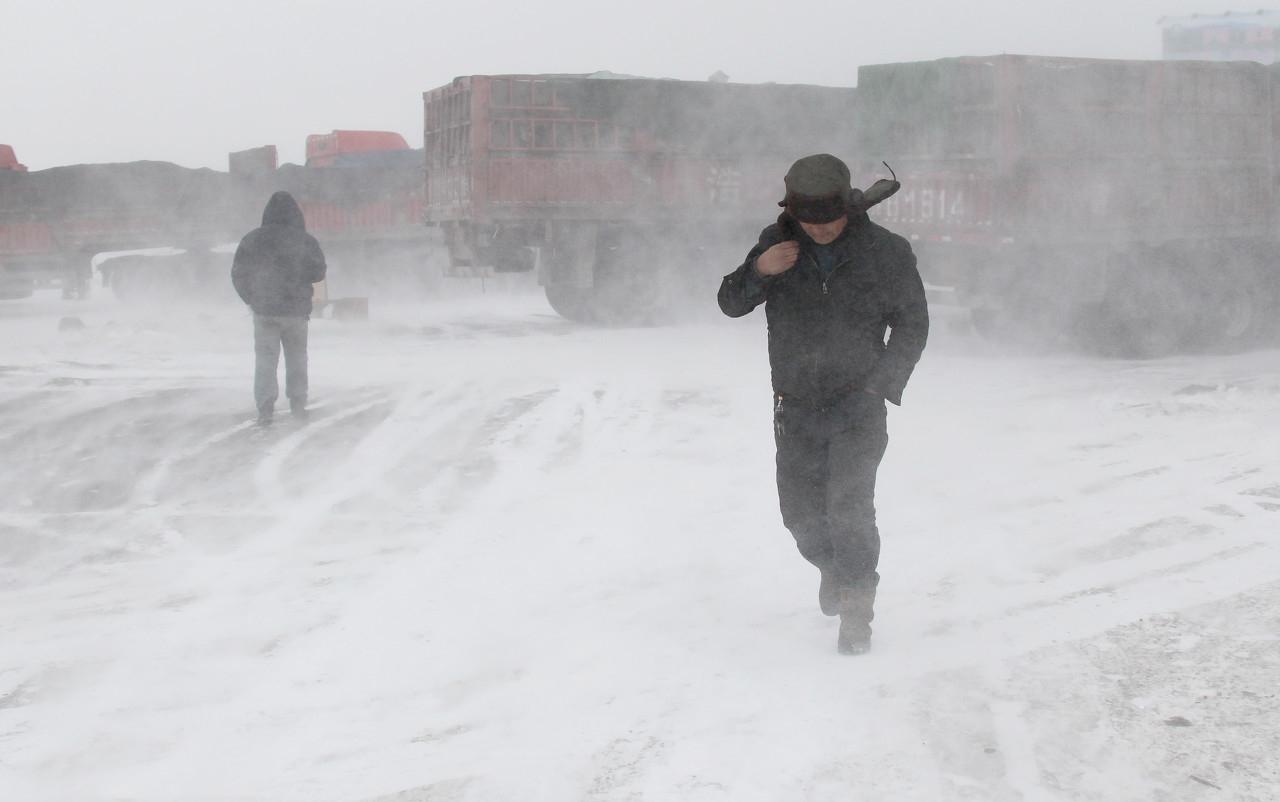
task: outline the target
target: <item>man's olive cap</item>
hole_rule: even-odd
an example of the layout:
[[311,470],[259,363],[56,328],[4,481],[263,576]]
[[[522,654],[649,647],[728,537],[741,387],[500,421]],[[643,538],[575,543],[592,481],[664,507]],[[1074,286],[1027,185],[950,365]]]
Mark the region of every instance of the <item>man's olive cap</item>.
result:
[[796,161],[785,175],[786,198],[778,204],[784,206],[791,202],[828,198],[838,196],[843,199],[847,199],[851,192],[851,174],[846,164],[835,156],[826,153],[807,156]]

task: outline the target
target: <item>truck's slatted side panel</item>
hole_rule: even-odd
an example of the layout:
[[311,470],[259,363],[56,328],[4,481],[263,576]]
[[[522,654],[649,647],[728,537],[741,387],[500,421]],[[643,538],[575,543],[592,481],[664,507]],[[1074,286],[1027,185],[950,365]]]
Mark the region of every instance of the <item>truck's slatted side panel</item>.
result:
[[639,200],[633,167],[627,160],[608,160],[509,158],[491,158],[488,163],[487,197],[490,203],[497,205],[526,205],[533,206],[574,204],[588,206],[597,204],[631,205]]
[[370,202],[356,206],[309,202],[301,202],[308,230],[323,241],[327,239],[355,239],[374,235],[384,237],[401,237],[420,236],[424,205],[419,196],[386,201]]
[[804,86],[752,85],[634,79],[525,75],[521,76],[467,76],[424,94],[424,135],[427,163],[427,217],[431,222],[469,225],[521,218],[533,222],[541,215],[601,221],[661,220],[692,212],[713,215],[768,210],[779,193],[777,183],[798,151],[835,149],[851,140],[855,90]]
[[891,160],[903,179],[904,191],[880,210],[883,220],[920,239],[983,238],[1036,240],[1040,243],[1266,235],[1272,208],[1271,94],[1261,65],[1099,61],[1006,56],[865,67],[858,74],[864,112],[858,150]]
[[0,254],[24,255],[49,251],[54,247],[53,235],[47,223],[40,222],[28,223],[0,223]]

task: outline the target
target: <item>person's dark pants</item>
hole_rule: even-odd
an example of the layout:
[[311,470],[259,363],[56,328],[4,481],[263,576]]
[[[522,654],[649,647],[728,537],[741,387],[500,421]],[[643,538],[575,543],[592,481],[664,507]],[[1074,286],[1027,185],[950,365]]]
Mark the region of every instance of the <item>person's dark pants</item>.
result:
[[300,316],[271,316],[254,314],[255,352],[256,356],[254,394],[259,415],[270,418],[279,394],[277,372],[282,345],[284,354],[286,379],[286,395],[293,410],[305,409],[308,392],[307,357],[308,318]]
[[842,611],[871,620],[880,548],[874,502],[876,474],[888,442],[885,401],[876,396],[855,392],[824,407],[793,399],[775,397],[775,437],[777,448],[777,482],[783,523],[794,537],[800,553],[823,572],[841,593]]

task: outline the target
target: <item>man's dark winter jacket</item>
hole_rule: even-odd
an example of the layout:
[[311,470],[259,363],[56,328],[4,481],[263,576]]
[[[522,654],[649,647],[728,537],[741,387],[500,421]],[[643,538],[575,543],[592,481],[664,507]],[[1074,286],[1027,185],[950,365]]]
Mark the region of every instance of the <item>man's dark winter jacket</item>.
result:
[[[814,243],[786,211],[775,224],[766,228],[742,265],[723,279],[718,297],[721,310],[730,317],[741,317],[765,302],[774,393],[804,403],[824,406],[851,392],[871,391],[897,404],[926,343],[929,323],[924,288],[908,241],[869,221],[865,213],[851,213],[844,233],[830,246],[837,249],[836,267],[824,281],[813,254]],[[791,239],[801,243],[797,264],[779,276],[763,277],[756,270],[756,258],[771,246]],[[886,344],[886,328],[891,332]]]
[[235,255],[232,268],[232,280],[237,293],[257,314],[271,316],[310,316],[312,309],[313,284],[324,279],[326,272],[325,259],[317,241],[306,232],[303,214],[297,203],[289,193],[281,191],[273,194],[265,207],[261,226],[245,236],[240,243]]

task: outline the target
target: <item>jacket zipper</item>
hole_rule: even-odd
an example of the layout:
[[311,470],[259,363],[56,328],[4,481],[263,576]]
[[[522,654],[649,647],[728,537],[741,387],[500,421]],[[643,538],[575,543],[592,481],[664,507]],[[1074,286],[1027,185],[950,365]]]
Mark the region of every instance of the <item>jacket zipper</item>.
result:
[[828,290],[828,279],[836,273],[834,272],[850,262],[846,261],[837,264],[832,270],[830,274],[822,279],[822,294],[825,296],[829,295]]
[[828,277],[822,276],[822,272],[819,268],[816,259],[806,252],[805,257],[810,263],[814,269],[821,277],[821,283],[822,293],[825,297],[829,294],[827,285]]

